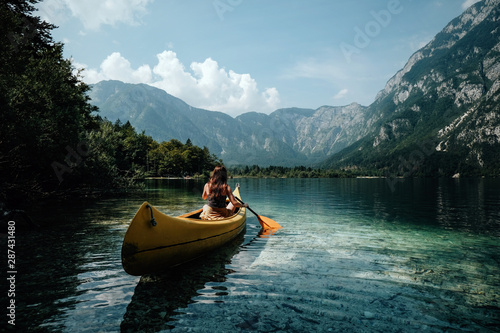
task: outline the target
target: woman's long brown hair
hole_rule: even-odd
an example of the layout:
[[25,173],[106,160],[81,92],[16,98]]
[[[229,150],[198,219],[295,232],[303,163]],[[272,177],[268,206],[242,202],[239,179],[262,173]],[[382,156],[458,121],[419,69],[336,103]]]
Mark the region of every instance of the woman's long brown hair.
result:
[[209,183],[210,196],[213,198],[218,197],[222,195],[227,195],[227,193],[225,193],[226,189],[227,181],[227,172],[226,168],[222,165],[220,166],[216,166],[212,173]]

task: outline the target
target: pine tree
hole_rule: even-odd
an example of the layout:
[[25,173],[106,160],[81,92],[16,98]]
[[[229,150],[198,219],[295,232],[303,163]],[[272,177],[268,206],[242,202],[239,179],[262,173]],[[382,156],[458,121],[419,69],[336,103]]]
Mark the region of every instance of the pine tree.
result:
[[42,193],[53,190],[59,186],[60,182],[53,167],[57,163],[71,169],[71,165],[63,163],[65,159],[71,160],[71,151],[77,151],[83,137],[83,132],[97,125],[91,114],[96,108],[89,104],[89,99],[86,93],[89,87],[80,81],[69,60],[63,59],[63,45],[54,42],[50,34],[54,26],[33,15],[35,0],[8,0],[0,4],[0,79],[0,179],[0,200],[39,197]]

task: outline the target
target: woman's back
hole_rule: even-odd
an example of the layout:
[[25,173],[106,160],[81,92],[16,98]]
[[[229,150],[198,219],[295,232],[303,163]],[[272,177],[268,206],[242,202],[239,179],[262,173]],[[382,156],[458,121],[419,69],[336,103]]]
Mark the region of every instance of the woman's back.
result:
[[226,204],[227,188],[223,188],[225,189],[217,196],[211,194],[213,193],[209,193],[208,196],[208,205],[213,208],[221,208],[226,207]]

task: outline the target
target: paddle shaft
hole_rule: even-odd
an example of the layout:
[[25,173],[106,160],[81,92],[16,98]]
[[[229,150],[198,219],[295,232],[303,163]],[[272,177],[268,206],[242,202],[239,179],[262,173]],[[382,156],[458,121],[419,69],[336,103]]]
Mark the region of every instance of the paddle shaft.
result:
[[[251,212],[257,216],[259,216],[258,214],[249,207],[247,207]],[[242,200],[235,196],[235,197],[241,204],[245,204],[244,203]]]
[[[283,227],[277,223],[277,222],[271,219],[264,216],[261,216],[259,215],[249,207],[247,207],[252,213],[256,215],[259,222],[263,228],[269,228],[273,230],[277,230]],[[237,197],[234,197],[242,204],[244,204],[242,200]]]

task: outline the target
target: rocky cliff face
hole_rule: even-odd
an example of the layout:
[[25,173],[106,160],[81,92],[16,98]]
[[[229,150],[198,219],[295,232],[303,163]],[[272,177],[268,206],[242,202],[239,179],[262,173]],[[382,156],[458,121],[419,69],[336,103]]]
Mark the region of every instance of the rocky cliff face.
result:
[[[420,66],[427,65],[427,61],[421,62],[423,60],[431,58],[437,60],[432,63],[437,65],[438,59],[442,59],[446,62],[454,58],[460,58],[462,63],[466,63],[470,61],[470,54],[468,55],[463,50],[457,50],[463,47],[463,44],[458,46],[455,54],[449,54],[456,44],[466,37],[464,44],[471,44],[466,49],[472,49],[473,54],[477,54],[481,52],[480,46],[473,45],[482,40],[494,40],[486,34],[491,33],[497,35],[495,29],[499,27],[498,16],[498,12],[499,0],[486,0],[471,7],[460,16],[452,21],[430,42],[424,47],[412,55],[406,65],[388,81],[384,89],[377,96],[376,101],[394,92],[398,92],[395,97],[395,103],[402,103],[407,99],[412,88],[423,88],[427,80],[431,80],[435,82],[442,82],[447,75],[441,70],[429,67],[429,73],[421,77],[419,81],[410,83],[407,79],[406,74],[410,72],[417,62]],[[498,61],[495,61],[495,57],[488,57],[487,68],[495,67],[498,74]],[[474,35],[479,35],[479,40],[473,41]],[[480,25],[484,26],[475,31],[472,31]],[[449,57],[442,57],[447,54]]]
[[[361,166],[377,168],[384,168],[388,171],[406,175],[421,173],[425,174],[478,173],[479,169],[487,167],[493,170],[499,161],[493,154],[499,150],[500,138],[499,92],[500,84],[500,0],[487,0],[476,4],[450,23],[427,45],[412,56],[402,70],[390,79],[369,109],[376,124],[355,150],[349,149],[328,161],[325,165],[334,166]],[[401,161],[408,161],[412,155],[419,156],[410,172]],[[421,149],[418,143],[427,143],[433,149]],[[363,151],[361,159],[358,151]]]
[[214,153],[221,157],[227,164],[262,165],[285,165],[308,164],[322,160],[327,156],[341,150],[361,138],[366,130],[365,107],[355,103],[344,107],[336,107],[324,106],[316,110],[293,108],[278,110],[269,115],[252,112],[233,118],[223,113],[194,108],[161,90],[145,85],[126,84],[118,81],[103,81],[93,86],[90,96],[94,104],[99,107],[101,116],[113,121],[130,121],[133,126],[160,141],[167,141],[173,138],[184,141],[190,138],[194,145],[206,146]]
[[301,119],[297,124],[297,133],[294,148],[308,156],[316,156],[320,158],[333,154],[343,149],[363,137],[367,133],[365,124],[367,120],[366,108],[356,103],[343,107],[336,107],[324,106],[319,108],[309,117]]

